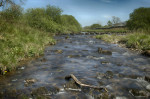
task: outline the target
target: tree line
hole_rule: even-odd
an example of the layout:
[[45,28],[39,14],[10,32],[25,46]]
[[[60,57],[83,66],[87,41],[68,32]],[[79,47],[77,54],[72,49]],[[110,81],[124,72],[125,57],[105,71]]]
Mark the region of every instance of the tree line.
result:
[[34,28],[36,28],[47,32],[56,33],[67,33],[71,32],[75,33],[81,31],[81,27],[80,23],[76,20],[74,16],[70,15],[62,15],[62,9],[58,8],[59,7],[49,5],[45,8],[34,8],[28,9],[25,11],[23,11],[23,7],[22,9],[19,5],[12,4],[14,5],[11,5],[7,8],[0,11],[0,19],[1,23],[0,24],[2,26],[1,29],[0,27],[1,31],[6,28],[4,25],[6,22],[13,23],[20,23],[28,25]]
[[[147,32],[149,33],[150,31],[150,8],[141,7],[136,9],[129,15],[129,20],[125,21],[125,23],[126,27],[130,30],[138,31]],[[93,24],[90,26],[85,26],[84,29],[94,29],[102,27],[109,27],[114,26],[114,25],[122,22],[119,17],[113,16],[112,15],[112,19],[107,22],[107,25],[103,26],[100,24]]]

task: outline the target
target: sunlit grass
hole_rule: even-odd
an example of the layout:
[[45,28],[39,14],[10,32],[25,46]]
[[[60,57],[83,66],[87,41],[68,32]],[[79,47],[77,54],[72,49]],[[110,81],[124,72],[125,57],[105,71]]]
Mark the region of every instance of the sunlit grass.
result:
[[129,30],[125,28],[116,28],[112,29],[84,29],[81,31],[86,32],[96,32],[107,33],[111,32],[112,33],[118,33],[129,32]]
[[55,43],[55,41],[50,35],[50,33],[46,32],[43,31],[43,32],[36,29],[34,29],[28,26],[18,25],[7,24],[7,29],[3,30],[0,34],[0,57],[1,55],[0,62],[0,70],[3,75],[4,73],[5,75],[6,71],[10,71],[15,70],[17,65],[19,65],[19,62],[24,60],[28,58],[37,57],[43,54],[43,52],[45,45],[51,43]]
[[150,50],[150,35],[147,33],[131,33],[133,34],[121,35],[106,35],[108,34],[103,35],[99,35],[95,36],[98,40],[99,39],[103,40],[107,42],[114,43],[119,43],[117,42],[122,43],[123,43],[127,46],[126,47],[130,48],[134,48],[140,50]]

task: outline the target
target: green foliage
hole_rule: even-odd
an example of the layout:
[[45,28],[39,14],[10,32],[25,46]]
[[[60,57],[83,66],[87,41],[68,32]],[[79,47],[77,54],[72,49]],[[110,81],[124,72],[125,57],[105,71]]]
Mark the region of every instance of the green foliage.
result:
[[150,33],[150,27],[149,29],[150,25],[150,8],[146,8],[143,7],[136,9],[133,11],[134,12],[130,14],[130,18],[127,22],[127,25],[129,29],[134,30],[142,30],[149,31]]
[[48,5],[46,9],[42,8],[28,9],[25,15],[26,18],[24,19],[27,19],[27,23],[32,27],[40,29],[48,32],[55,33],[75,32],[79,32],[81,29],[81,27],[77,20],[72,16],[70,15],[61,15],[62,11],[60,8],[53,6]]
[[94,29],[102,27],[100,24],[93,24],[89,27],[92,29]]
[[0,57],[1,55],[0,62],[0,74],[4,74],[9,71],[16,69],[16,67],[20,62],[33,57],[39,56],[43,54],[44,46],[47,44],[55,44],[55,40],[52,37],[53,33],[58,33],[75,32],[79,32],[81,29],[81,27],[77,20],[72,16],[68,15],[61,15],[62,11],[61,9],[54,6],[47,6],[47,8],[41,8],[29,9],[23,14],[21,6],[13,5],[6,9],[2,10],[4,11],[0,11]]
[[46,15],[47,15],[52,18],[53,21],[57,23],[60,23],[61,21],[61,17],[62,9],[59,8],[55,6],[52,6],[48,5],[46,9]]
[[149,35],[142,33],[134,33],[136,34],[131,34],[126,36],[126,42],[127,40],[126,45],[126,46],[130,48],[134,48],[144,50],[150,50],[150,35]]
[[0,11],[0,15],[1,21],[13,22],[11,21],[18,20],[22,15],[22,10],[23,10],[20,6],[16,5],[13,5],[11,6],[7,9],[6,9],[1,12]]
[[75,32],[75,33],[81,31],[81,26],[77,20],[71,15],[63,15],[62,14],[61,19],[62,26],[65,26],[65,29],[66,31]]
[[81,31],[86,32],[92,32],[105,33],[109,33],[107,32],[112,33],[118,33],[119,32],[120,33],[125,32],[129,32],[129,30],[125,28],[119,28],[105,29],[93,29],[95,30],[91,29],[87,29],[89,28],[85,29],[85,28]]
[[109,20],[107,23],[108,26],[112,26],[114,24]]
[[129,34],[122,36],[124,35],[118,35],[120,36],[116,35],[106,35],[108,34],[103,35],[99,35],[95,36],[95,38],[103,40],[107,42],[114,43],[121,42],[119,43],[123,43],[127,46],[126,47],[130,48],[134,48],[140,50],[150,50],[150,35],[149,35],[142,33],[132,33],[134,34]]
[[55,42],[49,35],[47,32],[42,32],[36,29],[34,29],[28,26],[22,25],[13,25],[9,23],[7,25],[7,30],[3,31],[4,32],[0,34],[0,57],[1,55],[0,62],[1,64],[0,69],[1,69],[0,71],[3,75],[5,72],[6,71],[10,71],[15,69],[19,62],[25,60],[27,58],[38,56],[42,54],[43,54],[44,45],[49,43]]
[[95,36],[95,38],[103,40],[110,43],[116,43],[125,37],[123,36],[118,35],[112,34],[114,35],[103,34],[105,35],[99,35]]

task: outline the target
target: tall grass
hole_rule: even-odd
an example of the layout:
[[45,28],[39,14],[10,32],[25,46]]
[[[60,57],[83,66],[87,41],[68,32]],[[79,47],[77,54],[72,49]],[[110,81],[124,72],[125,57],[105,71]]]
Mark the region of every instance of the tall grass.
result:
[[44,46],[49,43],[53,43],[56,41],[46,32],[40,31],[36,29],[31,28],[30,26],[20,25],[21,24],[17,25],[15,24],[13,25],[9,23],[4,24],[8,27],[5,28],[7,29],[2,32],[0,32],[0,57],[1,55],[0,62],[0,70],[1,74],[5,74],[8,70],[9,71],[15,70],[17,65],[19,65],[19,62],[25,60],[27,58],[29,58],[42,55],[43,53]]
[[127,35],[126,38],[126,46],[132,48],[134,48],[142,50],[150,50],[150,35],[149,34],[141,33],[135,33],[133,34]]
[[132,33],[134,34],[120,35],[106,35],[108,34],[103,35],[99,35],[95,36],[97,39],[101,39],[107,42],[114,43],[123,43],[127,46],[125,47],[132,48],[145,51],[146,50],[150,50],[150,35],[147,33]]
[[86,32],[96,32],[107,33],[111,32],[112,33],[118,33],[129,32],[129,30],[125,28],[116,28],[112,29],[84,29],[81,31]]

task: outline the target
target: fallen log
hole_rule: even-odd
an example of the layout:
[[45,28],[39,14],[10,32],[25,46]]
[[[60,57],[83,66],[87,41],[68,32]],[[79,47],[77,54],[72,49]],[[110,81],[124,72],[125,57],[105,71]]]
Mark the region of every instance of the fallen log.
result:
[[75,82],[75,83],[81,87],[87,87],[91,88],[98,89],[102,90],[103,89],[107,92],[109,91],[104,87],[99,87],[85,84],[81,83],[73,74],[69,74],[71,75],[65,77],[65,79],[69,79],[72,78]]

